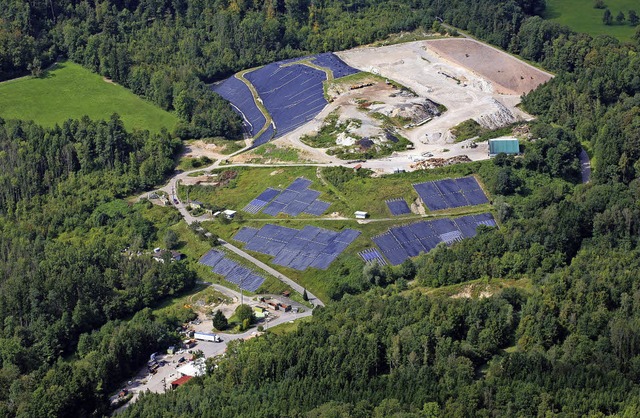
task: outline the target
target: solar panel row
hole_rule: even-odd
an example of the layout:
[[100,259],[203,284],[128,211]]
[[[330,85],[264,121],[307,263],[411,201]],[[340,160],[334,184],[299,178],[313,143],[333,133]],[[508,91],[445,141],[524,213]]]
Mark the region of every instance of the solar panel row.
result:
[[262,210],[262,213],[273,216],[283,213],[293,216],[297,216],[304,212],[312,215],[319,216],[323,214],[329,208],[330,204],[326,202],[317,200],[321,193],[308,188],[313,182],[302,177],[298,177],[287,188],[281,191],[273,188],[269,188],[242,209],[246,212],[255,214]]
[[333,53],[329,52],[316,55],[314,61],[313,61],[316,65],[330,69],[333,73],[334,78],[339,78],[359,72],[359,71],[349,66],[341,60],[338,56]]
[[367,264],[376,263],[381,266],[387,264],[386,260],[382,256],[377,249],[373,248],[362,251],[358,254]]
[[[222,251],[212,249],[200,258],[199,262],[212,268],[213,272],[222,276],[228,281],[235,284],[241,288],[255,293],[266,279],[256,274],[249,269],[241,265],[226,257]],[[243,228],[239,233],[243,233],[245,237],[252,233],[248,230],[254,230],[253,235],[258,231],[252,228]]]
[[464,206],[468,206],[488,203],[488,199],[474,177],[470,176],[465,178],[450,179],[414,184],[414,188],[427,207],[433,211]]
[[250,136],[256,135],[262,128],[266,122],[266,119],[255,103],[253,96],[246,84],[233,76],[213,86],[212,90],[227,100],[232,103],[234,110],[242,116],[245,127]]
[[411,213],[411,211],[408,205],[404,199],[400,198],[396,199],[390,199],[385,201],[392,215],[396,216]]
[[324,270],[360,235],[359,231],[349,229],[338,232],[307,225],[301,230],[275,225],[267,224],[254,233],[243,228],[236,235],[234,239],[247,243],[245,249],[254,251],[269,255],[274,256],[273,263],[302,271],[309,267],[313,267]]
[[254,214],[258,213],[258,212],[277,196],[279,195],[281,191],[277,189],[272,188],[268,188],[243,208],[243,211]]
[[[437,246],[441,241],[449,245],[462,239],[475,236],[479,225],[496,226],[496,222],[490,212],[478,215],[469,215],[454,219],[447,218],[430,221],[422,221],[410,224],[391,228],[386,232],[372,239],[392,265],[400,264],[409,257],[413,257],[423,252],[428,252]],[[361,255],[366,262],[365,256]]]
[[325,72],[300,64],[294,64],[282,67],[280,63],[276,62],[265,66],[244,75],[255,87],[267,110],[271,116],[276,128],[275,137],[279,137],[293,130],[312,119],[328,104],[323,93],[323,83],[326,79]]

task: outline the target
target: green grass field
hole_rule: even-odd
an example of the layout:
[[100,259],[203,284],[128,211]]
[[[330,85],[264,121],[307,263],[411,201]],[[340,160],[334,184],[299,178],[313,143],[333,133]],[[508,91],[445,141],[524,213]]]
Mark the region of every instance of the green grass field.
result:
[[615,23],[615,17],[621,10],[627,17],[629,9],[633,9],[640,14],[640,3],[636,0],[605,0],[605,4],[611,12],[614,19],[614,23],[609,26],[603,24],[602,19],[604,9],[595,9],[593,0],[547,0],[545,18],[549,19],[568,26],[578,32],[583,32],[594,36],[604,34],[613,36],[624,41],[629,41],[637,28],[631,27],[626,21],[622,26]]
[[0,117],[7,119],[17,119],[32,120],[45,126],[53,126],[71,118],[79,118],[86,115],[93,119],[107,119],[114,113],[119,113],[127,129],[146,129],[152,132],[159,132],[163,126],[171,131],[175,128],[178,118],[174,115],[161,109],[137,96],[122,86],[104,81],[102,76],[95,74],[72,62],[59,63],[42,78],[25,77],[0,83]]

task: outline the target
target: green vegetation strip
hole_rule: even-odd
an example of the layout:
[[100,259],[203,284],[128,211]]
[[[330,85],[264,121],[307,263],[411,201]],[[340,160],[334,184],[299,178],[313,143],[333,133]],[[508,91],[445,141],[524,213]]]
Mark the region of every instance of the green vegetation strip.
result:
[[257,67],[239,72],[234,76],[244,83],[249,89],[253,97],[255,104],[265,117],[266,121],[263,127],[258,133],[254,135],[253,139],[259,138],[262,133],[267,130],[269,126],[272,122],[272,118],[260,99],[259,94],[251,82],[243,76],[248,73],[258,69],[261,67]]

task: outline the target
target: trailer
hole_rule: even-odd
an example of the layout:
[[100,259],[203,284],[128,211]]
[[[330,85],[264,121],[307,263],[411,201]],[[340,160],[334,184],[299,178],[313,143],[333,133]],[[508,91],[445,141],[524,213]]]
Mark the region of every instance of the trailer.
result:
[[221,342],[222,340],[217,334],[213,334],[198,332],[194,332],[193,338],[197,340],[215,342]]

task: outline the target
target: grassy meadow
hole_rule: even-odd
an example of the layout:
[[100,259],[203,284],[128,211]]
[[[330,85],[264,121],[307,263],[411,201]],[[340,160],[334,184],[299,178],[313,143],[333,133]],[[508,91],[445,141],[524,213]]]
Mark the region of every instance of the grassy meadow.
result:
[[122,86],[104,80],[102,76],[93,73],[79,65],[71,62],[58,63],[41,78],[25,77],[0,83],[0,117],[7,119],[17,118],[27,120],[33,120],[41,125],[50,127],[61,123],[70,118],[79,118],[87,114],[90,118],[108,120],[113,113],[118,113],[128,130],[138,129],[159,132],[163,126],[171,131],[175,128],[178,121],[177,117],[144,100]]
[[637,28],[632,27],[626,22],[619,26],[615,21],[616,16],[621,10],[628,18],[628,10],[633,9],[640,14],[640,2],[637,0],[605,0],[605,5],[611,11],[613,18],[613,24],[608,26],[604,24],[602,20],[604,9],[594,9],[594,0],[547,0],[546,5],[545,18],[549,19],[568,26],[575,31],[587,33],[594,36],[604,34],[613,36],[623,41],[629,41]]

